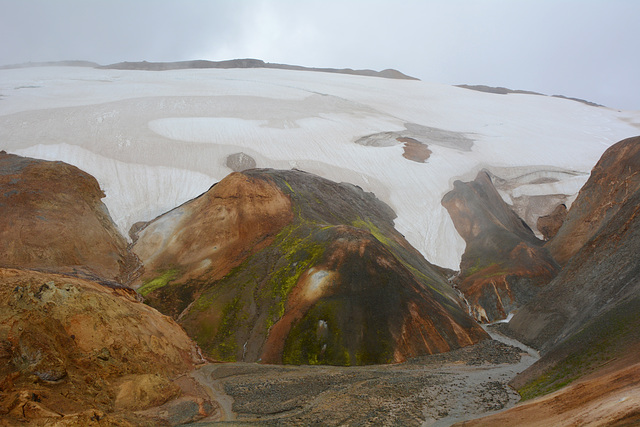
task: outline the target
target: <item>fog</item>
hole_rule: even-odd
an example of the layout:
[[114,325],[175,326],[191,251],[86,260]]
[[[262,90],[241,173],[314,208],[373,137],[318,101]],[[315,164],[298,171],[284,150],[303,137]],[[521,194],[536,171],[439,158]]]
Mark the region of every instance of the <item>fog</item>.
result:
[[0,65],[28,62],[76,59],[93,61],[103,64],[125,61],[174,61],[194,59],[218,60],[251,57],[273,62],[322,67],[383,69],[393,68],[426,81],[450,84],[485,84],[581,98],[619,109],[640,109],[640,26],[636,23],[640,13],[640,2],[635,0],[540,0],[536,1],[460,0],[370,0],[280,1],[252,0],[182,1],[150,0],[0,0]]

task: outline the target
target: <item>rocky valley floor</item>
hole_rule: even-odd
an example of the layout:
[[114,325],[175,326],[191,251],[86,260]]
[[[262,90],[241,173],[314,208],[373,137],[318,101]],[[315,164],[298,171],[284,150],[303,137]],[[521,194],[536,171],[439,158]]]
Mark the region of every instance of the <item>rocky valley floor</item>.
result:
[[[217,400],[221,407],[210,416],[191,425],[403,425],[444,426],[459,421],[473,418],[513,406],[521,398],[506,384],[518,373],[536,361],[536,353],[495,340],[486,340],[477,345],[447,353],[418,358],[400,364],[357,367],[304,366],[280,366],[242,363],[208,364],[190,374],[209,391],[209,396]],[[504,339],[496,334],[491,334],[496,338]]]

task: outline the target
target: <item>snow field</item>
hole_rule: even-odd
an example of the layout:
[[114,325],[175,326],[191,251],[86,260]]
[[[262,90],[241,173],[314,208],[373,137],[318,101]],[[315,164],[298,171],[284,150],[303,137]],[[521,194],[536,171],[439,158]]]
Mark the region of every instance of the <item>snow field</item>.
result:
[[[255,159],[258,167],[299,168],[335,181],[350,182],[376,194],[397,212],[396,228],[433,263],[457,270],[464,246],[440,200],[456,179],[471,180],[483,167],[509,182],[500,191],[507,202],[519,197],[558,194],[574,196],[605,149],[615,142],[638,133],[632,122],[640,122],[640,113],[618,112],[562,99],[529,95],[497,95],[423,82],[311,72],[260,69],[188,70],[157,72],[109,70],[66,67],[49,67],[0,71],[0,139],[7,151],[22,155],[72,163],[96,177],[107,195],[104,201],[124,236],[136,221],[149,220],[198,195],[232,171],[224,165],[227,156],[241,151]],[[406,130],[406,123],[440,129],[474,140],[470,152],[450,144],[445,139],[427,134],[420,141],[427,144],[433,155],[423,164],[402,158],[403,147],[393,136]],[[355,144],[360,137],[389,131],[390,142],[384,148]],[[542,179],[521,177],[537,171]]]

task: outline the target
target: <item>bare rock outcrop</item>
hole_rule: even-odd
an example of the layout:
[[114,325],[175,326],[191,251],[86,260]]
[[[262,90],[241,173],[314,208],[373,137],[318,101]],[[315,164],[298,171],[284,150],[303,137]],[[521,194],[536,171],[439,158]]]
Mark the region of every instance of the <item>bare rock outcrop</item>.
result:
[[542,216],[538,218],[537,225],[538,230],[542,233],[544,241],[547,241],[551,239],[556,235],[563,223],[566,218],[567,214],[567,210],[566,205],[560,204],[548,215]]
[[[525,399],[534,399],[497,417],[480,420],[480,424],[511,423],[535,413],[546,424],[572,424],[586,419],[599,425],[638,423],[637,401],[626,402],[633,394],[630,390],[637,386],[640,364],[640,296],[640,189],[638,185],[640,138],[631,138],[615,144],[606,151],[594,169],[590,179],[580,192],[559,232],[550,242],[566,263],[556,278],[516,313],[506,328],[507,332],[541,351],[542,358],[514,379],[511,383]],[[605,402],[617,402],[610,406]]]
[[[198,348],[175,321],[139,301],[134,291],[124,288],[110,288],[91,281],[48,273],[0,268],[0,418],[20,422],[40,423],[47,419],[76,420],[78,426],[92,417],[95,422],[109,413],[126,411],[121,402],[127,401],[137,409],[162,404],[180,393],[168,379],[193,368],[196,363],[202,363]],[[135,378],[136,387],[125,384]],[[139,396],[132,400],[124,396]]]
[[250,156],[242,152],[229,155],[226,160],[226,166],[230,168],[233,172],[241,172],[248,169],[252,169],[256,167],[256,161]]
[[101,199],[104,195],[95,178],[75,167],[62,162],[43,161],[0,152],[0,266],[7,267],[36,269],[80,275],[115,281],[124,279],[137,263],[127,249],[127,242],[119,233]]
[[145,273],[133,284],[149,304],[176,318],[211,357],[223,360],[265,361],[272,363],[351,365],[396,362],[419,355],[437,353],[473,344],[487,337],[486,333],[468,316],[458,297],[435,267],[430,264],[393,227],[394,211],[371,195],[350,184],[338,184],[301,171],[280,171],[255,169],[230,175],[201,196],[157,218],[137,231],[137,239],[133,248],[144,264]]
[[555,243],[554,247],[564,260],[581,241],[590,236],[569,259],[563,269],[547,288],[515,315],[509,326],[527,342],[539,348],[548,349],[582,328],[586,322],[625,301],[636,297],[640,291],[640,138],[632,138],[620,142],[609,148],[595,167],[591,177],[572,206],[566,221],[560,231],[549,244]]
[[632,137],[619,142],[606,151],[593,169],[590,177],[581,190],[556,236],[545,245],[557,262],[563,265],[587,243],[591,238],[595,236],[604,225],[614,217],[625,203],[640,187],[640,137]]
[[506,318],[509,312],[527,302],[558,273],[558,266],[529,228],[504,202],[495,188],[488,173],[482,170],[473,182],[465,183],[456,180],[453,190],[444,196],[442,204],[449,212],[456,228],[467,244],[460,266],[460,272],[455,282],[466,298],[477,320],[485,322],[490,322]]

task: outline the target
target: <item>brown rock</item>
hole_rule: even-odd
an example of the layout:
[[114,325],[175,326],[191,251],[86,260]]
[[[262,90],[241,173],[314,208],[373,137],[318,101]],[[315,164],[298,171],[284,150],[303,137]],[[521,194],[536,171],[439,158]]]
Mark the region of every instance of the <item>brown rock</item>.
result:
[[557,274],[558,267],[528,226],[516,215],[502,199],[492,183],[490,176],[485,171],[481,171],[473,182],[465,183],[456,180],[453,190],[443,197],[442,204],[448,211],[456,228],[467,244],[460,266],[460,272],[456,280],[456,284],[467,300],[477,321],[490,322],[506,318],[509,312],[529,301],[535,294]]
[[173,265],[187,276],[193,278],[204,275],[211,279],[221,278],[243,258],[268,244],[276,233],[293,218],[290,200],[272,182],[252,178],[240,173],[232,173],[206,193],[186,204],[152,221],[139,231],[133,250],[143,262],[146,272],[134,285],[137,286]]
[[[8,375],[2,384],[6,394],[10,394],[9,388],[29,397],[28,410],[40,417],[48,417],[46,410],[65,415],[82,412],[89,408],[107,412],[112,411],[121,379],[125,375],[171,376],[190,370],[198,360],[198,350],[179,325],[170,318],[139,302],[135,295],[82,279],[43,273],[0,268],[0,339],[8,343],[8,347],[0,359],[0,374]],[[4,399],[1,407],[19,417],[22,410],[15,412],[16,404]],[[175,387],[166,385],[166,379],[156,396],[170,396]],[[153,387],[148,387],[149,404],[160,401],[152,396]],[[139,396],[135,402],[146,402]],[[152,381],[139,381],[143,386]]]
[[116,410],[124,411],[140,410],[162,405],[168,401],[179,396],[181,392],[179,387],[171,382],[166,377],[155,374],[138,374],[129,376],[123,378],[117,392],[114,404]]
[[564,265],[587,241],[593,237],[604,224],[614,217],[624,202],[640,188],[640,137],[632,137],[619,142],[611,147],[606,151],[593,169],[590,177],[574,202],[562,226],[554,238],[545,245],[559,264]]
[[551,239],[555,236],[562,225],[567,215],[567,210],[566,205],[560,203],[554,210],[551,214],[539,217],[537,223],[537,227],[540,232],[543,236],[543,240],[547,241]]
[[421,163],[425,163],[432,153],[432,151],[424,144],[412,138],[406,137],[400,137],[396,139],[400,142],[404,143],[404,150],[403,157],[416,162]]
[[125,275],[128,265],[132,261],[128,259],[127,244],[114,225],[105,206],[100,199],[105,196],[94,178],[75,167],[61,162],[50,162],[1,153],[0,158],[0,267],[28,268],[89,275],[108,280],[116,280]]
[[[579,331],[596,316],[614,310],[622,303],[629,303],[637,298],[640,288],[640,138],[632,138],[614,145],[605,153],[574,203],[564,224],[557,235],[548,243],[563,260],[570,254],[569,250],[581,242],[587,232],[591,237],[566,262],[558,276],[532,301],[525,306],[514,316],[509,326],[523,341],[538,348],[547,350],[572,334]],[[628,171],[630,165],[637,165],[634,173],[619,176],[622,183],[617,181],[621,166]],[[594,202],[606,200],[608,205],[604,207]],[[568,230],[573,230],[581,236],[568,235]],[[594,231],[587,228],[588,221],[592,221]],[[608,196],[602,195],[602,191],[609,192]],[[623,200],[618,206],[617,200]],[[602,181],[607,176],[606,183]]]

